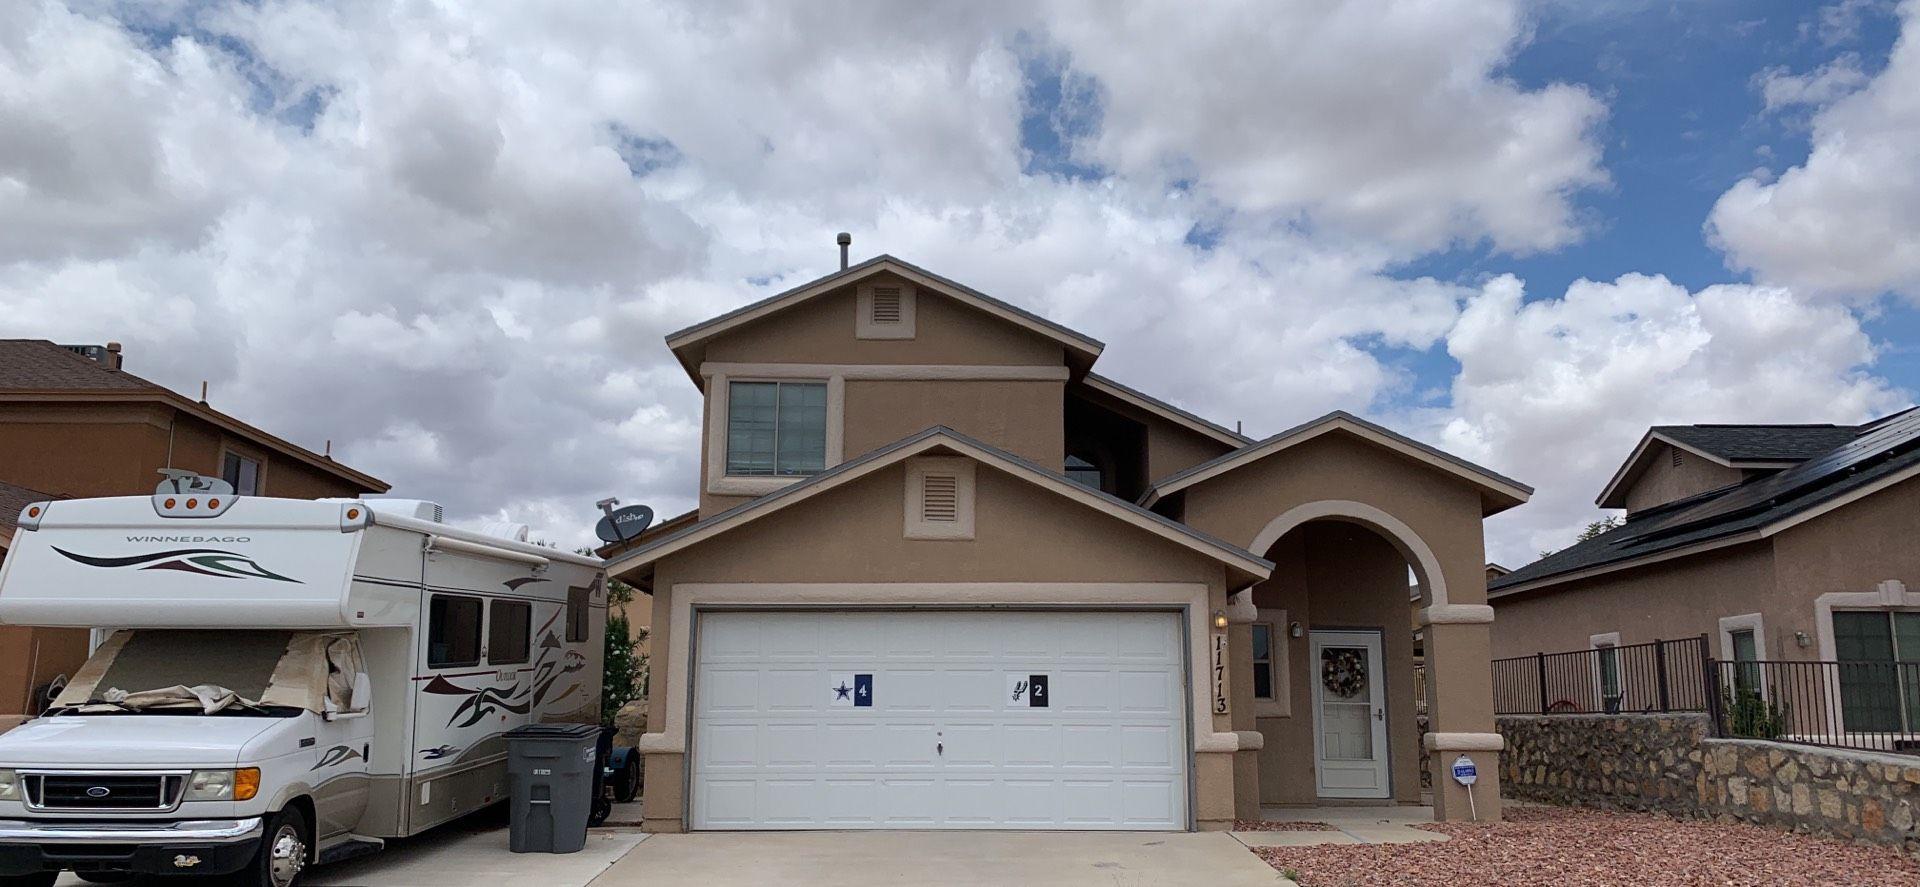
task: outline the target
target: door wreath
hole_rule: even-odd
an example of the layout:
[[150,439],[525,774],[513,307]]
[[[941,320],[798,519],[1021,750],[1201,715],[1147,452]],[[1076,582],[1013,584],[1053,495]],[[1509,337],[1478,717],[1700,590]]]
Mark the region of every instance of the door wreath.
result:
[[1364,691],[1366,680],[1365,661],[1359,650],[1348,648],[1330,648],[1322,650],[1322,681],[1325,689],[1340,698],[1352,698]]

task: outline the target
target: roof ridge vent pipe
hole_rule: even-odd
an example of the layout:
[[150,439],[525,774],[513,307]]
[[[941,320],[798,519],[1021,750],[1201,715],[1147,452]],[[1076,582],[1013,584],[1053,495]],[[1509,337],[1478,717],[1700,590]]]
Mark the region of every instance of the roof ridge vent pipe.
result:
[[840,252],[840,270],[845,271],[849,266],[849,250],[852,239],[850,232],[840,232],[836,238]]

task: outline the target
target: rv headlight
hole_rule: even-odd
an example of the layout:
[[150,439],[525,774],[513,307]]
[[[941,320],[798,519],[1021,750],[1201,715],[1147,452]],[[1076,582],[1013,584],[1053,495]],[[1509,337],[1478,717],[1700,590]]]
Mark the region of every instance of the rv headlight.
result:
[[0,769],[0,800],[20,800],[21,798],[17,773],[11,769]]
[[257,795],[261,773],[258,768],[243,768],[235,770],[198,770],[193,772],[185,799],[189,801],[250,800]]

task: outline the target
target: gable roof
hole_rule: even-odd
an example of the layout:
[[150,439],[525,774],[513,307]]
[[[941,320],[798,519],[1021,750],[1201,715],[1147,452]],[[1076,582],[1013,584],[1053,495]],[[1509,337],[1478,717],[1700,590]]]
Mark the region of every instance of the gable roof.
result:
[[729,331],[799,305],[863,279],[888,272],[906,279],[924,290],[935,292],[1059,343],[1066,349],[1070,364],[1084,373],[1104,349],[1104,343],[1033,313],[889,255],[884,254],[667,335],[665,342],[699,385],[698,358],[689,351],[701,351],[705,342]]
[[1483,514],[1491,514],[1524,503],[1533,494],[1533,488],[1453,455],[1343,411],[1335,411],[1190,468],[1153,483],[1140,502],[1148,507],[1167,496],[1331,432],[1343,431],[1452,475],[1478,487],[1482,491]]
[[182,411],[239,437],[354,484],[364,491],[379,493],[390,489],[390,485],[379,479],[283,439],[127,371],[109,367],[48,340],[0,339],[0,402],[34,402],[157,403]]
[[1152,534],[1223,563],[1247,585],[1271,575],[1273,563],[1239,547],[1115,497],[1070,481],[1063,475],[945,427],[935,426],[798,482],[715,515],[607,561],[607,570],[613,576],[641,567],[820,494],[927,451],[940,450],[958,453],[1084,506],[1116,518]]
[[1086,387],[1158,416],[1235,449],[1253,442],[1251,438],[1107,377],[1088,372],[1082,381]]
[[1554,553],[1489,583],[1491,592],[1514,593],[1542,588],[1584,577],[1720,547],[1760,540],[1878,491],[1920,475],[1920,415],[1908,411],[1859,427],[1866,430],[1785,470],[1634,513],[1618,528]]
[[1777,469],[1786,468],[1841,445],[1856,436],[1864,427],[1827,424],[1703,424],[1652,426],[1595,499],[1601,508],[1624,508],[1626,492],[1651,466],[1656,444],[1666,444],[1729,468]]

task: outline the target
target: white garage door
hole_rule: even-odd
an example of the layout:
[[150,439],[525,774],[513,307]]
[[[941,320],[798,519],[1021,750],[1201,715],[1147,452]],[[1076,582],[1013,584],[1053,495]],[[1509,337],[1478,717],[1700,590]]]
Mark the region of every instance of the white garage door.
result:
[[1131,612],[919,612],[719,612],[701,616],[696,677],[692,825],[704,829],[1006,828],[1011,829],[1183,829],[1187,826],[1186,727],[1180,620],[1176,614]]

